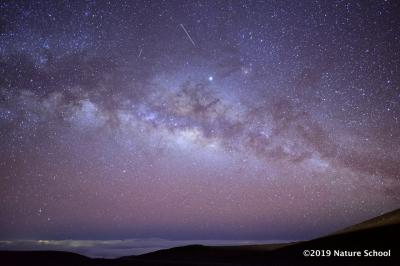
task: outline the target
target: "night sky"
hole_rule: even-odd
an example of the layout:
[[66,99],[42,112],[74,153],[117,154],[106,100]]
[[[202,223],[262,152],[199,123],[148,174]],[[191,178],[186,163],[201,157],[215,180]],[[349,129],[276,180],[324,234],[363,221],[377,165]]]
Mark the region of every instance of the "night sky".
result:
[[0,240],[141,239],[156,238],[174,240],[215,239],[286,240],[309,239],[397,208],[400,202],[400,1],[383,1],[24,1],[0,1]]

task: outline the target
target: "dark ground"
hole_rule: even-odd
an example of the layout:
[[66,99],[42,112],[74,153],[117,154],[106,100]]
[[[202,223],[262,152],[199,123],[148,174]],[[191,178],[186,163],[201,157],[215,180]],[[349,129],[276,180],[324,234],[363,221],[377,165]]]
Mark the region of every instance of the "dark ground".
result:
[[[284,245],[264,245],[217,247],[194,245],[162,250],[138,256],[123,257],[118,259],[91,259],[74,253],[53,251],[0,251],[0,265],[10,266],[15,265],[43,265],[66,266],[72,265],[76,266],[87,265],[109,266],[148,265],[267,265],[338,265],[342,266],[347,265],[400,265],[400,247],[397,243],[400,235],[400,209],[395,211],[354,226],[342,230],[338,233],[317,239]],[[383,251],[391,249],[391,257],[339,257],[333,256],[334,250],[349,251],[357,251],[372,250]],[[303,250],[330,250],[332,255],[328,257],[303,257]]]

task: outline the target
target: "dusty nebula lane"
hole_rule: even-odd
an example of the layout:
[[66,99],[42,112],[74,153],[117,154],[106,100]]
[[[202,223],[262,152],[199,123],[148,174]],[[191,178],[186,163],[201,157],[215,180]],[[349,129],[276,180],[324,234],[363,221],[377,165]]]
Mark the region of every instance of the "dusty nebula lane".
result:
[[20,239],[126,239],[153,238],[176,239],[283,239],[308,239],[396,208],[400,205],[400,57],[399,4],[395,1],[378,1],[374,3],[335,1],[265,2],[219,1],[179,2],[147,2],[67,1],[7,2],[1,4],[0,70],[0,238],[9,241]]

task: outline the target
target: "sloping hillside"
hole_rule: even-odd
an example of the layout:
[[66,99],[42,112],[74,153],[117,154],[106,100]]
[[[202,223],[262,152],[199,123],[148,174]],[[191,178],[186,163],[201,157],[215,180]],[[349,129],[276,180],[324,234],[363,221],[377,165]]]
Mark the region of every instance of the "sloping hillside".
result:
[[[33,265],[84,266],[113,266],[158,265],[229,265],[233,266],[242,265],[329,265],[351,266],[356,265],[385,265],[396,266],[400,265],[400,249],[397,243],[400,230],[400,209],[349,227],[330,235],[313,240],[295,243],[283,244],[254,245],[240,246],[211,246],[193,245],[162,250],[138,256],[130,256],[117,259],[91,259],[74,253],[51,251],[0,251],[0,265],[29,266]],[[372,251],[391,251],[391,257],[345,257],[333,255],[335,251],[357,251],[364,252],[365,250]],[[309,251],[318,250],[330,251],[331,256],[303,256],[305,250]]]
[[338,231],[334,234],[339,234],[343,233],[352,232],[360,230],[363,230],[375,227],[386,226],[398,224],[400,224],[400,209],[399,209],[392,211],[365,221],[358,224],[353,225]]

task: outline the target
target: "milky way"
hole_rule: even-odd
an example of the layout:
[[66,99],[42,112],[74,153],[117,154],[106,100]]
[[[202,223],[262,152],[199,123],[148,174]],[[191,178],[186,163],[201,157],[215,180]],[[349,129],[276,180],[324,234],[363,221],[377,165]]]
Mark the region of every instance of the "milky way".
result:
[[400,6],[398,1],[280,1],[276,2],[244,1],[2,1],[0,27],[0,201],[0,239],[124,239],[139,238],[190,239],[280,239],[285,240],[308,239],[399,207],[400,195]]

